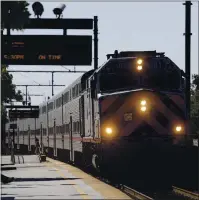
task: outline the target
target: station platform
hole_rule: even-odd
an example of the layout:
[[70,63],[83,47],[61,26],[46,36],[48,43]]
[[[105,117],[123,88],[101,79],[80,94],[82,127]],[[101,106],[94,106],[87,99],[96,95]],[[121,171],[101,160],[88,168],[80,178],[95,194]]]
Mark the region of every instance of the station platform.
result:
[[10,156],[2,156],[1,158],[2,169],[5,167],[13,166],[17,169],[9,170],[2,170],[2,174],[9,177],[13,177],[16,179],[12,182],[7,184],[1,184],[1,200],[28,199],[132,199],[119,190],[87,174],[81,170],[75,167],[65,163],[55,160],[48,158],[47,157],[46,162],[40,162],[37,156],[27,155],[29,156],[24,156],[24,163],[18,163],[14,165],[11,165]]

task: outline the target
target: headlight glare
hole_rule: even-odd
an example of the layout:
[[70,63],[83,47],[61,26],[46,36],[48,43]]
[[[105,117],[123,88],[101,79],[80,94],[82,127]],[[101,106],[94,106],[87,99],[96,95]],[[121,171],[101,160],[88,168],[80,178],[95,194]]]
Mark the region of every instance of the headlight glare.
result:
[[143,67],[140,65],[138,65],[137,68],[138,71],[141,71]]
[[147,108],[145,107],[147,106],[142,106],[141,109],[142,112],[145,112]]
[[141,103],[142,106],[145,106],[146,104],[146,100],[142,100]]
[[141,60],[143,59],[138,59],[137,62],[137,64],[141,65],[143,61]]
[[182,130],[182,126],[176,126],[175,130],[177,131],[175,132],[181,132]]
[[113,131],[112,132],[112,128],[108,127],[105,129],[105,130],[108,135],[111,135]]

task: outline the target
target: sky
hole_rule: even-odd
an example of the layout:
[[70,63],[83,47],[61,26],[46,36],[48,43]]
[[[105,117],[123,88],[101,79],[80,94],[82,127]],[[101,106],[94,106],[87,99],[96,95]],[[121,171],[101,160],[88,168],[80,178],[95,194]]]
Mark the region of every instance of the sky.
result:
[[[103,64],[106,60],[106,54],[115,52],[113,50],[123,51],[127,50],[142,51],[155,50],[159,52],[165,52],[165,55],[175,62],[181,69],[185,70],[185,38],[183,34],[185,31],[185,6],[180,2],[152,2],[148,3],[144,2],[81,2],[43,2],[44,10],[42,18],[56,18],[52,10],[61,3],[65,3],[66,7],[63,13],[63,18],[92,18],[96,15],[98,16],[99,42],[99,66]],[[191,30],[192,34],[191,39],[191,74],[198,73],[199,69],[198,60],[198,3],[193,2],[192,8],[192,19]],[[51,73],[13,73],[13,80],[14,84],[47,84],[51,83]],[[39,94],[44,96],[38,97],[31,97],[31,101],[32,105],[37,105],[45,101],[46,98],[52,96],[52,87],[28,87],[29,94]],[[21,66],[15,65],[10,65],[9,70],[57,70],[74,69],[74,66],[41,66],[25,65]],[[54,78],[54,84],[61,84],[68,85],[81,75],[80,73],[55,73]],[[45,35],[59,35],[63,34],[63,30],[25,30],[22,32],[13,32],[10,34]],[[79,31],[71,30],[67,32],[70,35],[80,34],[93,35],[92,31],[79,30]],[[91,66],[76,66],[76,70],[89,70],[93,68],[93,62]],[[66,87],[54,87],[54,91],[55,95],[64,89]],[[32,2],[30,2],[29,9],[32,18],[34,18],[34,14],[32,10]],[[25,94],[25,87],[16,87],[19,89]]]

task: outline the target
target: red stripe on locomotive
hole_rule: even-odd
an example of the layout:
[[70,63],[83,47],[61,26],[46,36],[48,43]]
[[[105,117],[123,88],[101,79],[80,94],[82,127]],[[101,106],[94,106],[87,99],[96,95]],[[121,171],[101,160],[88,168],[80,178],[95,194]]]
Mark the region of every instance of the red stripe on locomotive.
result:
[[[115,94],[113,99],[113,96],[109,96],[103,97],[104,101],[101,101],[101,109],[106,101],[106,106],[109,105],[109,107],[105,107],[107,111],[111,105],[112,107],[109,111],[113,113],[103,113],[102,110],[100,111],[101,119],[101,132],[104,136],[104,131],[106,127],[113,127],[114,131],[117,136],[127,136],[131,134],[144,122],[150,126],[160,135],[165,134],[163,135],[173,134],[173,127],[179,123],[185,125],[183,117],[181,117],[173,110],[167,107],[169,105],[166,105],[157,93],[150,91],[145,91],[133,92],[134,91],[123,94]],[[144,98],[147,102],[147,107],[150,111],[145,113],[141,113],[140,108],[140,101]],[[156,115],[159,112],[168,122],[169,126],[165,127],[161,122],[157,120]],[[172,100],[172,104],[176,104],[172,98],[178,99],[178,95],[168,95],[164,94],[164,98]],[[130,113],[129,116],[132,115],[132,119],[128,121],[124,121],[124,113]],[[113,100],[115,98],[114,102],[119,101],[114,108],[112,104]],[[180,109],[185,116],[183,108],[183,101],[181,101],[182,107],[178,109]]]

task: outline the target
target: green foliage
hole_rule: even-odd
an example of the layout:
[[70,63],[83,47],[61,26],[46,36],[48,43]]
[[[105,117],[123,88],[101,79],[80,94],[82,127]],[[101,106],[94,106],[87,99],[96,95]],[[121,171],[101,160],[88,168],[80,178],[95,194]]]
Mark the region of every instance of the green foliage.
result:
[[7,72],[7,66],[5,65],[4,64],[1,68],[1,101],[4,103],[9,103],[14,99],[18,101],[21,101],[22,99],[21,92],[20,90],[16,91],[16,86],[13,84],[12,83],[13,76]]
[[199,75],[193,75],[192,88],[191,105],[191,128],[192,134],[199,134]]
[[12,83],[13,76],[7,72],[7,67],[9,66],[3,65],[1,67],[1,117],[2,123],[5,123],[7,120],[7,115],[5,107],[2,105],[5,103],[9,103],[13,100],[22,101],[23,99],[22,95],[20,90],[16,91],[16,86],[13,84]]
[[196,90],[199,90],[199,75],[194,74],[193,77],[193,84],[196,88]]
[[[30,14],[28,10],[28,6],[29,4],[25,1],[1,1],[1,30],[4,30],[6,26],[13,30],[22,30],[24,26],[24,24],[29,22],[28,21],[30,16]],[[15,99],[15,100],[20,101],[23,99],[20,90],[16,91],[16,86],[12,83],[13,77],[13,76],[7,72],[7,70],[8,66],[2,64],[1,69],[1,126],[2,140],[4,140],[5,124],[7,121],[7,115],[6,110],[4,106],[4,103],[11,103],[11,101]]]
[[13,30],[22,30],[25,23],[29,23],[28,22],[30,15],[29,11],[28,10],[28,6],[29,4],[25,1],[1,1],[1,28],[3,31],[7,23],[10,27]]

